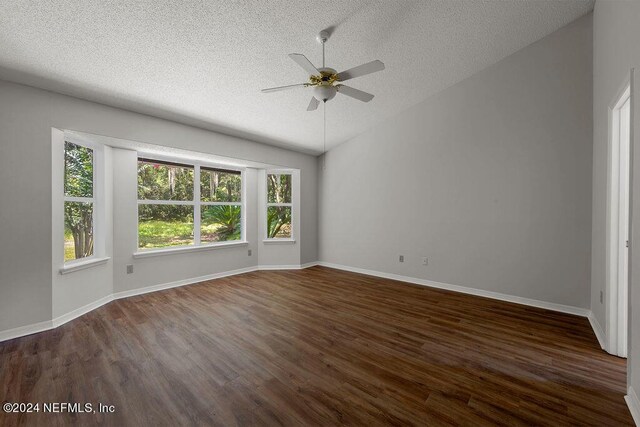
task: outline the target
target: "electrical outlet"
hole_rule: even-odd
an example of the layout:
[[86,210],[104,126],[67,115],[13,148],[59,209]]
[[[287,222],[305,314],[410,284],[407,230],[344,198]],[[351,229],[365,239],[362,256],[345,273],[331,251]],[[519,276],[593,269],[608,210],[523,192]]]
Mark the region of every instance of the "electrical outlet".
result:
[[130,264],[126,265],[126,270],[127,274],[132,274],[134,270],[134,268],[133,264]]
[[248,249],[248,256],[252,256],[252,250],[250,249]]
[[602,305],[603,301],[603,291],[600,291],[600,302]]
[[399,257],[399,262],[402,262],[400,263],[404,262],[404,257],[405,256],[401,255]]
[[422,260],[422,265],[423,265],[427,266],[428,264],[428,259],[427,257],[423,257]]

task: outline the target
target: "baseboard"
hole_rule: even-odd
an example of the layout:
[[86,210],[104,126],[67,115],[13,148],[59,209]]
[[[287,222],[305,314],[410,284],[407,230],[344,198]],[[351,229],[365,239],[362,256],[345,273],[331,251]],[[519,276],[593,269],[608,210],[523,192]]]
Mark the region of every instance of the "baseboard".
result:
[[23,326],[3,331],[0,331],[0,342],[29,335],[58,327],[114,300],[125,298],[157,291],[173,288],[236,275],[261,270],[296,270],[303,269],[318,265],[318,261],[299,265],[272,265],[254,266],[233,270],[187,279],[141,288],[118,292],[104,297],[98,300],[53,319],[30,325]]
[[589,312],[588,319],[599,343],[602,349],[607,350],[605,345],[606,341],[604,332],[599,322],[593,313],[594,312]]
[[179,287],[202,282],[231,276],[251,272],[258,270],[258,266],[252,266],[244,268],[202,276],[156,285],[118,292],[113,294],[113,299],[115,300],[148,293],[163,290]]
[[405,282],[424,286],[447,290],[499,300],[565,313],[586,317],[592,312],[588,309],[554,303],[500,293],[444,283],[411,277],[371,270],[324,262],[319,262],[318,265],[331,268],[352,272],[383,278]]
[[62,325],[104,305],[110,302],[114,299],[112,293],[98,300],[64,314],[52,320],[52,329]]
[[319,265],[319,261],[313,261],[315,262],[310,262],[303,264],[301,264],[300,268],[303,269],[304,269]]
[[628,406],[630,412],[636,425],[636,426],[640,426],[640,401],[633,387],[629,386],[625,400]]
[[302,268],[301,265],[261,265],[257,267],[257,270],[265,271],[274,270],[297,270]]
[[52,329],[52,321],[50,320],[45,321],[34,324],[19,327],[3,331],[0,331],[0,342],[29,335],[36,333],[41,332]]
[[261,270],[295,270],[304,269],[318,265],[318,262],[311,262],[303,264],[295,265],[261,265],[256,269]]

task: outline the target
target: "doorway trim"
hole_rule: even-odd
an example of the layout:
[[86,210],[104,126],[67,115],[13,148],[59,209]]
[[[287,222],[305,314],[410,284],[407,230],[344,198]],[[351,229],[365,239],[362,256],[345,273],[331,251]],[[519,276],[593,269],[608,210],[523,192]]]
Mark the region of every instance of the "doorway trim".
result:
[[[621,144],[621,109],[627,101],[631,102],[633,71],[632,69],[609,106],[608,113],[608,150],[607,201],[606,290],[606,307],[607,352],[622,357],[627,357],[628,340],[629,292],[631,269],[629,261],[631,257],[631,194],[633,145],[631,128],[632,119],[629,124],[630,128],[628,146]],[[625,201],[619,197],[626,192],[627,196]],[[625,240],[629,242],[625,250]],[[626,286],[621,286],[626,280]]]

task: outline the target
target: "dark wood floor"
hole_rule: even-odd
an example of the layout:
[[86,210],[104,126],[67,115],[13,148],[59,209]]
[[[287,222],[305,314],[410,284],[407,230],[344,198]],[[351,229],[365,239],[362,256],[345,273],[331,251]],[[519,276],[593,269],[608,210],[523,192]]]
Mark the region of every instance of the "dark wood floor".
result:
[[115,405],[115,414],[0,414],[0,425],[59,425],[67,424],[148,425],[471,425],[629,425],[633,422],[623,399],[625,388],[625,361],[602,352],[586,319],[554,312],[319,267],[299,271],[256,272],[116,301],[54,330],[0,343],[0,402],[65,402]]

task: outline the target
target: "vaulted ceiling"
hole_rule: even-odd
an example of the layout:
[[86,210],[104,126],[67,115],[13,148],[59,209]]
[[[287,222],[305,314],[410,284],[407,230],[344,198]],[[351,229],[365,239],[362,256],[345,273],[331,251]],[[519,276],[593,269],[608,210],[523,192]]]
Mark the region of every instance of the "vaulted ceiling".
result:
[[593,1],[573,0],[562,1],[514,0],[510,1],[454,0],[427,1],[345,0],[306,1],[270,0],[183,1],[179,0],[107,0],[96,2],[77,0],[40,0],[36,2],[2,0],[0,16],[0,78],[6,79],[260,141],[312,153],[322,151],[322,110],[306,112],[312,92],[310,88],[267,94],[260,93],[261,88],[306,82],[307,74],[286,55],[291,52],[303,53],[319,67],[321,63],[321,49],[314,36],[327,27],[332,35],[326,46],[327,65],[340,71],[378,58],[387,65],[384,71],[349,81],[349,85],[376,95],[368,105],[341,95],[327,104],[327,143],[329,147],[350,139],[380,121],[394,115],[511,54],[593,10]]

